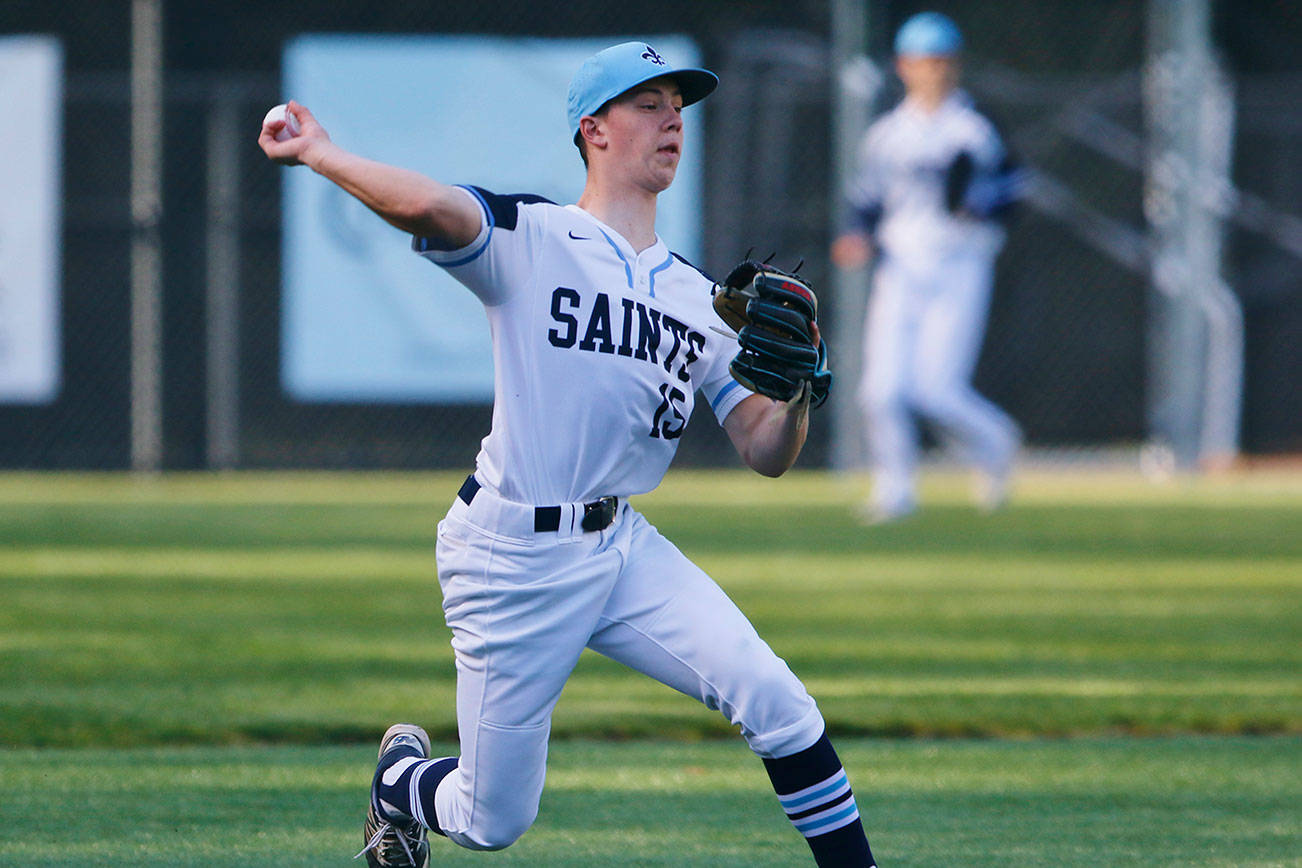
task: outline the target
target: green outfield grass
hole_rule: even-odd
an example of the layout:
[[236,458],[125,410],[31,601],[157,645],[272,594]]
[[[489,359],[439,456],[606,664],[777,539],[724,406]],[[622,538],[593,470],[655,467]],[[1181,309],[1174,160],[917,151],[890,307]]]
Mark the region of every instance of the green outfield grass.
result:
[[[926,479],[923,514],[899,526],[861,528],[852,514],[865,482],[801,472],[773,482],[746,473],[676,473],[637,505],[726,588],[813,691],[835,733],[883,866],[1281,866],[1302,864],[1302,642],[1302,477],[1251,475],[1153,485],[1124,475],[1082,472],[1027,474],[1010,509],[981,517],[967,503],[963,479],[939,473]],[[453,738],[453,669],[433,563],[434,527],[460,482],[459,474],[364,475],[0,476],[0,865],[342,866],[356,849],[376,737],[394,719],[416,719],[445,741]],[[557,709],[553,755],[539,824],[515,848],[488,858],[436,842],[436,863],[560,866],[771,866],[808,864],[804,846],[779,813],[758,762],[716,714],[592,654],[582,660]]]
[[[1028,868],[1296,866],[1302,849],[1302,825],[1296,807],[1302,797],[1298,737],[1183,737],[1013,741],[844,739],[840,744],[876,854],[884,868]],[[251,866],[346,866],[358,848],[373,751],[359,746],[0,751],[0,865],[244,868]],[[435,838],[432,864],[591,868],[634,866],[751,868],[812,865],[806,847],[781,814],[759,763],[738,743],[597,742],[584,740],[555,742],[538,822],[518,844],[498,854],[471,853]]]
[[[900,526],[860,528],[851,511],[862,485],[811,472],[772,481],[741,472],[677,473],[638,506],[729,591],[817,697],[833,730],[841,735],[1004,736],[1129,733],[1302,733],[1302,478],[1251,476],[1155,486],[1129,477],[1085,473],[1028,475],[1010,509],[986,518],[967,506],[961,478],[940,475],[929,479],[924,513]],[[433,563],[433,528],[459,484],[459,475],[233,475],[133,479],[123,476],[0,476],[0,743],[21,746],[368,742],[394,718],[416,718],[440,738],[454,735],[452,661]],[[558,736],[657,735],[692,739],[727,733],[721,717],[600,657],[587,655],[561,698],[555,721]]]

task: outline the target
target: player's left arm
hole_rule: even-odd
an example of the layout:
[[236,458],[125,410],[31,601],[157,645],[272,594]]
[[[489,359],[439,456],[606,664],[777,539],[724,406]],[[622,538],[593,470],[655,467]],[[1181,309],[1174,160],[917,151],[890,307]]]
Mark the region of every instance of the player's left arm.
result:
[[1003,143],[993,124],[983,118],[979,140],[971,148],[960,151],[948,168],[946,179],[947,210],[979,219],[1006,222],[1019,199],[1023,198],[1029,175]]
[[[760,474],[771,477],[781,476],[794,464],[806,440],[812,390],[807,386],[789,401],[781,401],[755,393],[742,401],[724,418],[723,427],[745,464]],[[820,340],[817,324],[811,324],[815,342]]]
[[807,435],[810,398],[807,390],[787,403],[756,394],[743,399],[726,418],[723,427],[746,465],[764,476],[775,477],[781,476],[793,465],[803,446]]

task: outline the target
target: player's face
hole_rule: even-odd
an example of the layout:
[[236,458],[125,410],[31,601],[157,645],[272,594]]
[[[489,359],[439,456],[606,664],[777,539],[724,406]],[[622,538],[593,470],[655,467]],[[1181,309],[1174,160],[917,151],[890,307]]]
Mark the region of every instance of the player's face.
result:
[[619,166],[631,174],[637,183],[652,192],[659,193],[671,184],[675,176],[683,147],[682,98],[678,86],[672,79],[667,77],[652,80],[611,101],[605,120],[610,156]]
[[930,103],[938,103],[957,85],[959,74],[959,66],[957,58],[952,56],[899,56],[896,62],[896,69],[909,95]]

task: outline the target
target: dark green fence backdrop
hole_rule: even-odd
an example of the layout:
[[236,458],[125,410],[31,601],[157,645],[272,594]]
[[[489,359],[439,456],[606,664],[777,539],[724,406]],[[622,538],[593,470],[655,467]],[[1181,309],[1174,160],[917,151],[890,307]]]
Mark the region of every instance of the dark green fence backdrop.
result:
[[[435,33],[618,37],[670,32],[691,35],[726,83],[702,114],[707,138],[704,269],[719,274],[752,245],[807,259],[805,272],[819,287],[832,287],[826,253],[836,215],[831,150],[830,10],[824,2],[664,0],[652,5],[614,0],[342,3],[321,1],[204,3],[164,0],[165,136],[163,151],[163,461],[165,468],[201,468],[209,462],[206,291],[213,214],[209,174],[218,112],[233,118],[239,195],[228,214],[238,228],[237,406],[236,465],[248,467],[468,467],[490,420],[487,406],[312,404],[289,400],[280,383],[280,208],[279,170],[264,159],[253,141],[263,112],[281,99],[280,68],[284,41],[301,33]],[[0,6],[0,34],[46,33],[62,40],[66,73],[62,243],[62,388],[47,406],[0,405],[0,467],[119,468],[129,466],[130,2],[8,0]],[[1146,275],[1111,258],[1060,217],[1024,207],[1003,255],[978,385],[1022,421],[1031,447],[1134,445],[1144,439]],[[1014,0],[921,3],[869,0],[870,52],[883,64],[895,25],[922,7],[952,14],[968,35],[968,86],[1027,164],[1050,177],[1099,214],[1143,232],[1142,167],[1071,133],[1062,123],[1063,108],[1076,100],[1129,136],[1143,136],[1141,69],[1144,55],[1145,3]],[[1235,184],[1281,214],[1302,208],[1302,17],[1294,3],[1239,0],[1215,5],[1215,41],[1233,78],[1236,101]],[[1230,230],[1226,276],[1243,306],[1246,329],[1242,445],[1251,454],[1302,450],[1302,262],[1251,226]],[[683,441],[683,461],[697,464],[732,460],[715,424],[698,418]],[[817,467],[829,461],[831,425],[817,425],[801,462]],[[774,116],[791,126],[780,147],[759,147]],[[833,400],[852,401],[852,383],[842,380]],[[879,104],[899,94],[888,84]]]

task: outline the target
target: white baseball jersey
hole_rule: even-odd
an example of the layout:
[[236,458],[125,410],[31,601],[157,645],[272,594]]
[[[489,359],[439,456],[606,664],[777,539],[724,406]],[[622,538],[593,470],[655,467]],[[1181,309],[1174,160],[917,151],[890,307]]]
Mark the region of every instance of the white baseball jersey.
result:
[[972,107],[971,100],[962,91],[955,91],[933,112],[927,112],[908,98],[872,124],[866,135],[860,152],[860,167],[849,191],[849,200],[864,228],[874,229],[877,245],[886,256],[907,262],[924,262],[951,254],[984,254],[994,258],[1003,242],[1003,229],[996,221],[952,216],[944,206],[944,179],[947,168],[958,153],[965,150],[972,155],[976,168],[974,194],[1001,197],[1007,192],[996,187],[1003,182],[1000,172],[1005,156],[1004,148],[992,124]]
[[461,187],[481,208],[485,219],[478,237],[464,249],[446,251],[429,239],[414,238],[413,249],[450,272],[484,302],[493,336],[495,397],[492,427],[477,458],[477,478],[508,500],[529,504],[553,504],[644,493],[656,487],[667,470],[700,388],[720,422],[750,393],[727,372],[737,344],[712,330],[711,281],[694,267],[672,254],[661,240],[639,254],[618,233],[575,205],[560,206],[535,196],[499,196],[477,188]]

